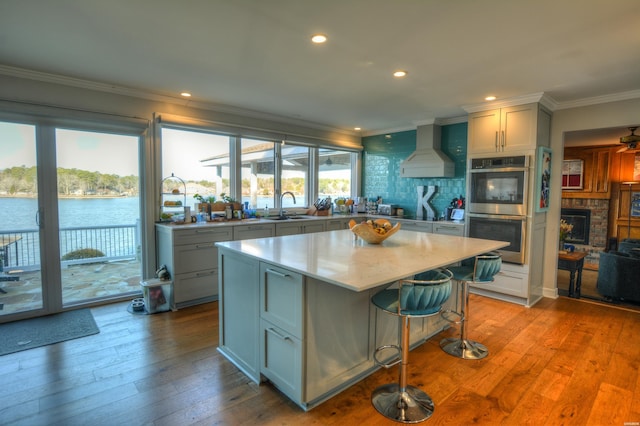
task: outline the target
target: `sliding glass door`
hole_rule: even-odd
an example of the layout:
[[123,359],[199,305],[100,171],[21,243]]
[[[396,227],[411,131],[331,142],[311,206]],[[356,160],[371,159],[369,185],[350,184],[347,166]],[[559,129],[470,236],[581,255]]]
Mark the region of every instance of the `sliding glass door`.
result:
[[139,295],[143,260],[139,153],[143,139],[138,135],[58,128],[34,121],[21,123],[0,120],[0,323],[33,316],[39,316],[105,300],[116,300]]
[[62,297],[63,306],[68,307],[77,304],[132,295],[140,291],[141,271],[140,255],[141,251],[141,229],[138,144],[140,137],[56,128],[55,136],[56,144],[57,197]]
[[32,125],[4,122],[0,122],[0,306],[0,318],[17,315],[30,311],[39,311],[44,308],[43,295],[43,283],[41,271],[39,227],[37,223],[38,201],[36,146],[36,127]]

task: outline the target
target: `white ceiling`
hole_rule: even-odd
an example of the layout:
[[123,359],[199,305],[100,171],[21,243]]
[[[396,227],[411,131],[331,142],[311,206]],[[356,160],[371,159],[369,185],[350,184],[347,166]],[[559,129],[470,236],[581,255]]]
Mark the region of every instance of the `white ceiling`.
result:
[[[46,0],[0,0],[0,73],[15,73],[17,68],[70,77],[111,86],[178,98],[179,91],[192,91],[192,105],[220,105],[281,116],[344,129],[361,126],[365,135],[385,130],[414,128],[416,124],[467,115],[463,107],[478,104],[490,93],[502,99],[543,92],[561,107],[619,98],[640,97],[640,0],[314,0]],[[329,41],[323,46],[311,45],[310,36],[317,32],[328,34]],[[403,80],[393,79],[391,72],[403,68],[410,74]]]

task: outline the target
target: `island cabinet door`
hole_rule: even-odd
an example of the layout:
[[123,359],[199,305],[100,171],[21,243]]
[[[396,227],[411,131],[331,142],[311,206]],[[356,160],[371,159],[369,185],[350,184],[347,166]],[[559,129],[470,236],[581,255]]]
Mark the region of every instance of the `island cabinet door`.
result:
[[273,383],[279,389],[297,403],[302,405],[302,386],[303,358],[302,348],[304,319],[303,318],[304,279],[302,275],[277,266],[262,262],[260,266],[260,279],[261,351],[260,355],[261,363],[261,373]]
[[220,319],[219,350],[231,361],[256,383],[260,382],[260,365],[259,356],[260,352],[259,283],[260,270],[258,261],[245,256],[238,255],[221,248],[219,252],[219,315]]
[[307,277],[306,288],[305,355],[307,361],[304,382],[304,401],[310,406],[317,405],[337,390],[348,384],[354,383],[374,368],[372,346],[370,337],[373,332],[371,320],[372,308],[369,291],[357,292]]
[[303,364],[302,341],[297,337],[266,320],[261,319],[261,373],[268,379],[282,392],[303,407],[302,380]]
[[303,313],[304,279],[302,275],[268,263],[261,262],[260,267],[260,313],[261,317],[298,338],[302,338],[303,326]]

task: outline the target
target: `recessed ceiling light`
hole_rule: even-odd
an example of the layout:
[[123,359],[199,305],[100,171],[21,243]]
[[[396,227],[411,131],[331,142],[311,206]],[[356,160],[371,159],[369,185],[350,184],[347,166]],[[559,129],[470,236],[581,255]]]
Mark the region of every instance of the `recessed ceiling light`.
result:
[[318,44],[325,43],[327,40],[327,36],[323,34],[316,34],[312,36],[311,41],[314,43]]
[[361,127],[354,127],[355,132],[356,131],[360,131],[361,129]]
[[407,75],[407,71],[401,70],[396,70],[398,71],[394,71],[393,76],[396,77],[405,77]]
[[496,96],[490,95],[492,96],[489,96],[485,97],[485,100],[488,101],[492,101],[496,100]]
[[179,94],[183,97],[190,97],[192,96],[191,93],[187,92],[182,92]]

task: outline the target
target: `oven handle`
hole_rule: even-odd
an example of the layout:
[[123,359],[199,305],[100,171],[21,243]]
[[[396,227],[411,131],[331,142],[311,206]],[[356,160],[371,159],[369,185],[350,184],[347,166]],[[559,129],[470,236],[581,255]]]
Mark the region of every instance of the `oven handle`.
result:
[[469,173],[484,173],[493,172],[491,173],[500,172],[529,172],[530,169],[527,167],[515,167],[501,168],[497,167],[495,168],[481,168],[471,169],[470,168]]
[[507,220],[520,221],[526,222],[528,216],[512,215],[499,215],[495,214],[475,213],[467,213],[467,217],[471,217],[491,219]]

